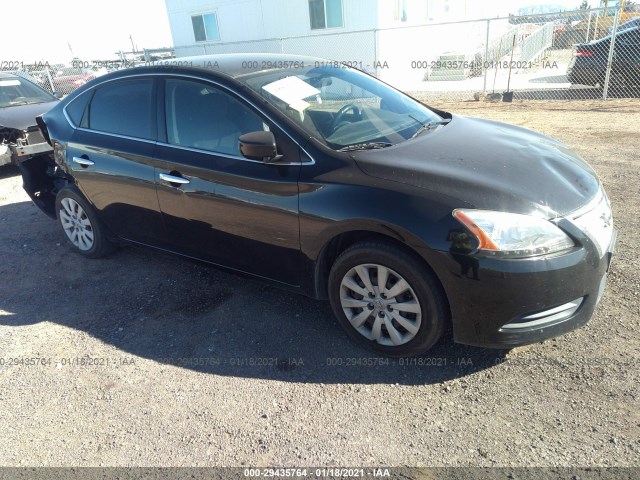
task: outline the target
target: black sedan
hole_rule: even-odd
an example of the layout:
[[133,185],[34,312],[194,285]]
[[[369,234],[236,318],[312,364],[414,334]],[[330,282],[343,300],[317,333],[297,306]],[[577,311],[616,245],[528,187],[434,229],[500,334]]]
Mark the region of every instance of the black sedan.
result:
[[[611,47],[612,35],[589,43],[575,45],[574,55],[567,72],[569,81],[573,84],[593,85],[604,86]],[[613,50],[612,66],[610,76],[611,86],[618,88],[640,86],[640,27],[626,29],[617,33]]]
[[456,342],[503,348],[544,340],[586,324],[602,296],[615,240],[609,201],[594,171],[566,146],[540,134],[505,124],[459,116],[427,107],[367,74],[332,62],[304,57],[230,55],[192,58],[108,74],[81,87],[38,121],[54,151],[54,164],[37,158],[22,165],[26,191],[45,212],[58,220],[71,246],[80,254],[93,258],[109,254],[118,243],[145,245],[265,279],[315,298],[328,298],[340,323],[352,338],[382,354],[401,356],[421,354],[432,346],[450,325]]

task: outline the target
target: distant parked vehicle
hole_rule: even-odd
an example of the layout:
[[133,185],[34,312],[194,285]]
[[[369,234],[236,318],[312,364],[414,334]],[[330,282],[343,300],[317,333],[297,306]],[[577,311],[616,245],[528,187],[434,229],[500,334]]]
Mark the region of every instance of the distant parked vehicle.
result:
[[58,91],[65,93],[69,93],[73,91],[77,88],[98,77],[92,72],[86,72],[79,68],[65,67],[57,71],[53,79],[54,88]]
[[[634,28],[640,27],[640,16],[618,26],[617,33],[620,33],[627,30]],[[613,27],[609,27],[609,34],[613,34]]]
[[[585,44],[579,44],[575,46],[574,57],[568,68],[568,77],[571,84],[596,85],[604,85],[612,36],[610,36]],[[640,27],[624,30],[616,35],[611,76],[611,85],[618,87],[640,85]]]
[[110,70],[105,67],[101,67],[95,66],[94,67],[86,68],[83,69],[83,73],[90,75],[92,75],[96,78],[107,74],[112,70]]

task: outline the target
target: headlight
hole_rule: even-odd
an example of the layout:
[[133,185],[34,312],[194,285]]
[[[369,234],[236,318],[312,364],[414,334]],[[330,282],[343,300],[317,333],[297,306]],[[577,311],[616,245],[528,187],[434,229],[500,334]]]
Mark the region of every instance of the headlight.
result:
[[548,220],[527,215],[483,210],[473,210],[461,209],[453,211],[453,216],[465,226],[478,240],[479,244],[478,248],[486,253],[514,258],[528,257],[553,253],[569,249],[576,244],[559,228]]

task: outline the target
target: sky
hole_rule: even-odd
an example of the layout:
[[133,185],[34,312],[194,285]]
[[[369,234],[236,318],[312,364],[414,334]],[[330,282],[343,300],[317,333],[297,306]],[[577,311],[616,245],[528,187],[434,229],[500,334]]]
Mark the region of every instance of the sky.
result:
[[[130,51],[132,47],[129,36],[133,35],[133,41],[137,48],[157,48],[173,46],[164,0],[30,0],[28,12],[21,17],[21,8],[14,8],[11,21],[4,21],[0,32],[0,43],[3,47],[0,61],[22,62],[27,64],[47,61],[51,63],[68,62],[75,57],[82,60],[117,59],[116,52],[120,50]],[[536,4],[536,0],[476,0],[482,7],[479,11],[487,16],[495,16],[497,11],[504,15],[509,12],[516,13],[519,8]],[[581,0],[541,0],[545,3],[564,6],[569,10],[579,6]],[[593,7],[598,5],[600,0],[588,0]]]
[[[20,8],[11,9],[10,20],[6,15],[0,33],[0,43],[3,47],[0,61],[15,61],[29,63],[44,61],[55,62],[68,62],[75,56],[83,60],[106,59],[117,59],[115,52],[121,50],[130,51],[132,47],[129,35],[133,35],[134,42],[138,48],[151,48],[172,47],[172,42],[167,14],[164,0],[28,0],[29,8],[25,10]],[[67,44],[71,45],[72,53]]]

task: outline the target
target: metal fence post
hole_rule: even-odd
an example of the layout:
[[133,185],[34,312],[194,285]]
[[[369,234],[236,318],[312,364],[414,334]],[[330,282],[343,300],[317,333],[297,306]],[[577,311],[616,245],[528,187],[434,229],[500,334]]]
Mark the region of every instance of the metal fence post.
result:
[[373,46],[374,68],[374,76],[379,79],[377,59],[378,45],[378,31],[377,29],[373,29],[373,41],[374,39]]
[[605,77],[603,89],[603,100],[607,100],[611,77],[611,73],[613,65],[617,31],[619,23],[619,18],[621,7],[619,6],[616,11],[612,33],[611,38],[606,72]]
[[55,90],[51,75],[50,70],[48,64],[47,66],[46,64],[45,69],[50,87],[52,93],[56,91]]
[[486,95],[487,89],[488,65],[489,65],[488,60],[489,50],[490,28],[490,19],[487,19],[486,24],[486,34],[485,51],[482,68],[484,69],[484,75],[483,94],[484,92]]

